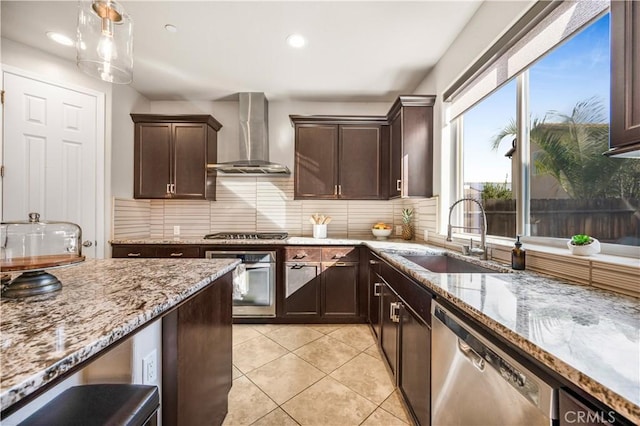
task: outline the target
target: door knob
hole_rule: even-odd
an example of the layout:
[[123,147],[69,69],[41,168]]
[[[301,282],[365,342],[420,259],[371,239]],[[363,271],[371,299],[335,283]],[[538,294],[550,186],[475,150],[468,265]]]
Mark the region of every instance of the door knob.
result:
[[93,242],[89,240],[85,240],[82,244],[83,247],[91,247],[93,244]]

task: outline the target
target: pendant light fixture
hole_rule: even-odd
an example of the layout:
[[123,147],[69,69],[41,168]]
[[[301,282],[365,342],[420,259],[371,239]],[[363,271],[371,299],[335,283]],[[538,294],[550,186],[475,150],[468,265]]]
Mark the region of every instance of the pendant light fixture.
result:
[[120,3],[113,0],[80,0],[78,4],[77,51],[77,65],[85,73],[111,83],[126,84],[132,82],[133,64],[133,22]]

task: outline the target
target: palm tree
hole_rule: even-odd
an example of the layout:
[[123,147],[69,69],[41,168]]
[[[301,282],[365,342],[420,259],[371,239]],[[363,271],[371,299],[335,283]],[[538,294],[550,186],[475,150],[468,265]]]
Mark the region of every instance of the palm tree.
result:
[[[602,101],[596,98],[590,98],[575,105],[570,115],[554,111],[548,112],[543,119],[533,119],[531,124],[530,141],[540,149],[532,154],[535,174],[544,174],[553,176],[561,187],[574,199],[584,199],[612,197],[637,196],[637,177],[639,162],[631,162],[620,159],[612,159],[601,155],[608,149],[608,124]],[[512,119],[491,141],[495,151],[504,137],[517,135],[516,122]],[[629,194],[629,189],[636,194]]]

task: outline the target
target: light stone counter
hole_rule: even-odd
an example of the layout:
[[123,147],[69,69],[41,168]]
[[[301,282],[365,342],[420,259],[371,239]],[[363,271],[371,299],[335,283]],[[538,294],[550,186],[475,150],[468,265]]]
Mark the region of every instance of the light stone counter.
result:
[[239,261],[235,259],[104,259],[86,261],[77,265],[50,271],[62,281],[62,290],[51,294],[15,300],[1,300],[0,347],[1,352],[0,405],[2,411],[123,338],[127,337],[146,324],[161,316],[179,303],[235,268]]
[[387,261],[434,293],[437,298],[444,299],[577,386],[634,422],[640,425],[640,300],[587,286],[575,284],[528,271],[500,274],[441,274],[428,271],[393,252],[383,250],[378,253]]
[[256,245],[366,245],[399,269],[423,285],[438,297],[444,299],[577,386],[636,423],[640,425],[640,299],[625,296],[528,271],[513,271],[496,262],[489,262],[447,251],[448,255],[507,273],[501,274],[445,274],[433,273],[403,258],[398,254],[431,254],[444,253],[445,249],[399,240],[384,241],[349,239],[293,237],[284,240],[129,240],[112,241],[115,244],[229,244]]

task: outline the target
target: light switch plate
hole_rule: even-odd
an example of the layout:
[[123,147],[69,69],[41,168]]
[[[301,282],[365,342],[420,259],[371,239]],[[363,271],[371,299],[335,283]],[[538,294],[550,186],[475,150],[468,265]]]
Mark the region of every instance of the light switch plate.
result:
[[180,234],[180,226],[178,225],[174,226],[173,227],[173,232],[174,236],[179,236]]
[[397,236],[401,236],[402,234],[402,225],[396,225],[395,234]]

